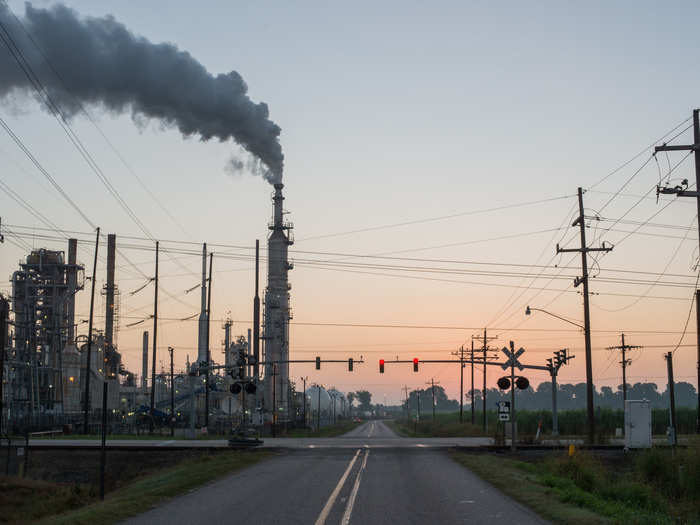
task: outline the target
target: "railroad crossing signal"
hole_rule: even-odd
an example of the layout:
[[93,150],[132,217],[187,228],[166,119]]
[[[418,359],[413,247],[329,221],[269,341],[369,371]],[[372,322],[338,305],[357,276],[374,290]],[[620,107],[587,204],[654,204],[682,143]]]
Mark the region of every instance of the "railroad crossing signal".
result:
[[519,362],[518,357],[522,355],[526,351],[522,348],[514,352],[505,347],[501,351],[508,357],[508,361],[507,361],[500,366],[505,370],[512,366],[516,367],[520,370],[523,370],[523,365]]

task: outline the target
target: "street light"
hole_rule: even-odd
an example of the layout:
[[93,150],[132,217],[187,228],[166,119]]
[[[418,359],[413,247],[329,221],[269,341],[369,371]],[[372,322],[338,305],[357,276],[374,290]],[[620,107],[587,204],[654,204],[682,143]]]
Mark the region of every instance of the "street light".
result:
[[530,306],[526,306],[525,315],[531,315],[532,311],[538,311],[542,312],[559,319],[575,326],[583,330],[585,330],[584,326],[558,315],[539,308],[531,308]]

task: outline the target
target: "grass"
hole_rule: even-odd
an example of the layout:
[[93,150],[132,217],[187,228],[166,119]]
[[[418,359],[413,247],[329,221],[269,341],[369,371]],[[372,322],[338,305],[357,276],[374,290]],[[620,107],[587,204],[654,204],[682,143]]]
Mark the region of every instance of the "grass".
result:
[[405,437],[475,437],[484,436],[481,427],[477,425],[473,425],[469,422],[459,423],[458,415],[449,414],[436,414],[436,419],[434,423],[431,416],[416,423],[412,420],[400,419],[390,421],[386,421],[387,425],[398,434]]
[[355,422],[345,420],[347,421],[341,421],[333,425],[323,427],[319,430],[299,429],[294,429],[279,437],[292,437],[296,438],[311,437],[336,437],[344,434],[362,425],[362,422]]
[[0,523],[9,523],[41,520],[41,524],[107,524],[116,522],[138,514],[169,498],[173,497],[241,468],[249,466],[271,455],[270,451],[228,451],[186,459],[173,466],[139,477],[132,482],[107,494],[104,501],[98,501],[94,486],[60,484],[14,478],[0,478]]
[[692,447],[685,450],[654,449],[606,459],[580,452],[571,457],[560,453],[542,459],[523,461],[511,457],[453,452],[453,458],[517,500],[531,507],[542,516],[559,523],[632,523],[641,524],[700,523],[700,449]]

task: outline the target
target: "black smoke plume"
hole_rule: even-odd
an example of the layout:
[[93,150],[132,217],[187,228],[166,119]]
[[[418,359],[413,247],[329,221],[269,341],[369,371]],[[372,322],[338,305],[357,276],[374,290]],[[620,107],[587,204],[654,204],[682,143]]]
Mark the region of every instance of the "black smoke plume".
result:
[[6,42],[12,38],[39,78],[52,99],[65,115],[71,117],[80,111],[80,104],[100,106],[108,111],[120,113],[130,112],[135,120],[156,119],[167,126],[175,126],[184,136],[197,135],[204,141],[215,138],[221,141],[233,140],[253,156],[252,162],[243,163],[234,157],[227,169],[237,171],[246,168],[260,174],[270,183],[281,182],[284,158],[279,140],[280,127],[269,119],[269,112],[266,103],[254,103],[247,94],[248,87],[238,72],[214,75],[188,53],[169,43],[155,43],[134,34],[111,16],[100,18],[82,18],[73,10],[62,5],[39,10],[27,2],[23,18],[15,19],[5,1],[0,1],[0,72],[0,101],[11,102],[16,94],[33,94],[34,88],[8,49]]

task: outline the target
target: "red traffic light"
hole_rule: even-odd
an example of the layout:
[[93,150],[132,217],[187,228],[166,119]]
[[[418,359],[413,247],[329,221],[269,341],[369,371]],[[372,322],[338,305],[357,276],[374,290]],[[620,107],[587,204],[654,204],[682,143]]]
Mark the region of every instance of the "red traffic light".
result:
[[384,367],[385,361],[384,359],[380,359],[379,362],[379,369],[380,373],[384,373]]
[[413,368],[414,372],[418,372],[419,359],[417,357],[413,359]]

